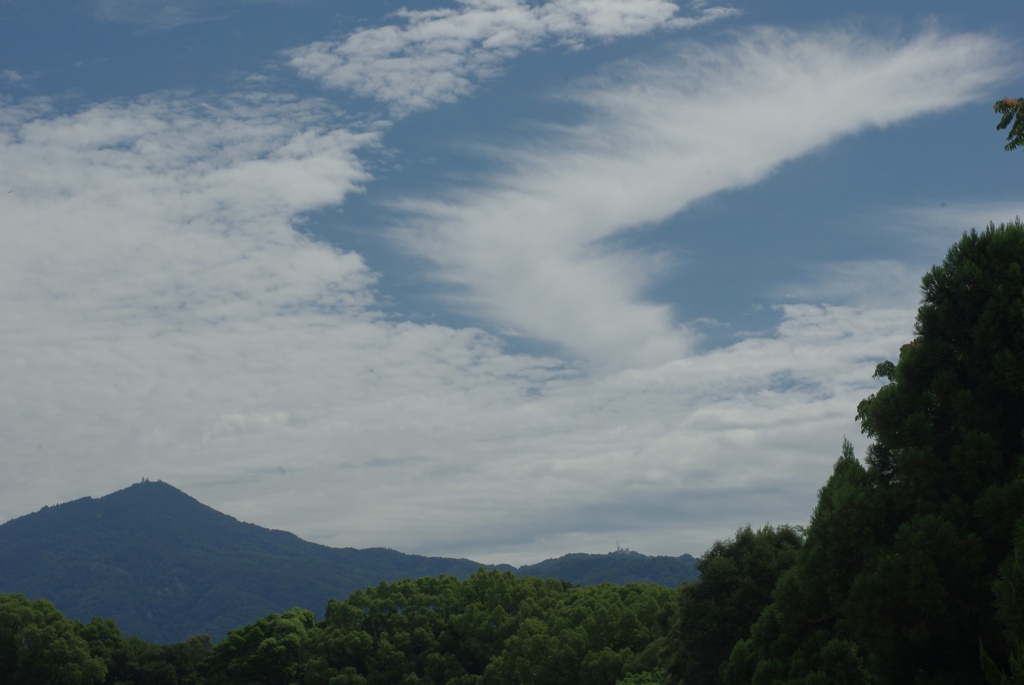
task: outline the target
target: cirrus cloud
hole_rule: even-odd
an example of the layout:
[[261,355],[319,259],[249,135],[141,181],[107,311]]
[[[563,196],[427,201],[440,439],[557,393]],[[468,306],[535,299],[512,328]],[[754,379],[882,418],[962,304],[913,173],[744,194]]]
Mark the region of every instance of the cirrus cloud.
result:
[[454,9],[401,10],[393,15],[404,23],[358,30],[340,41],[322,41],[288,51],[289,63],[303,77],[319,80],[325,87],[348,90],[387,104],[393,117],[451,102],[472,91],[476,84],[499,73],[501,64],[522,52],[550,39],[578,49],[591,39],[603,40],[644,34],[651,31],[687,28],[733,15],[736,11],[725,7],[701,7],[694,17],[676,16],[680,7],[668,0],[550,0],[536,5],[519,0],[460,0]]
[[1006,44],[983,35],[945,35],[931,30],[901,43],[868,38],[854,31],[837,30],[803,34],[764,27],[738,35],[731,44],[712,47],[689,44],[660,63],[627,64],[566,96],[590,109],[589,119],[542,133],[516,150],[496,151],[507,169],[473,187],[439,198],[407,200],[402,206],[410,213],[403,236],[405,247],[436,264],[435,278],[461,288],[461,301],[477,315],[525,335],[551,342],[596,368],[615,369],[657,365],[693,352],[693,334],[675,321],[669,306],[647,301],[643,293],[666,261],[663,254],[624,249],[614,239],[672,218],[699,198],[760,182],[786,162],[870,127],[884,127],[969,102],[1006,72]]

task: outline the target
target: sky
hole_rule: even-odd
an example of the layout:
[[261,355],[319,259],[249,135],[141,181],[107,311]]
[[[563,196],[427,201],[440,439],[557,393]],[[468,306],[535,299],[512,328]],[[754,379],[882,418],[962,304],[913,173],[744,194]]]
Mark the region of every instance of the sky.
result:
[[880,386],[873,369],[911,339],[921,277],[965,231],[1024,215],[1022,155],[1004,151],[994,101],[1024,94],[1024,5],[1016,0],[970,4],[945,0],[859,3],[621,0],[0,0],[0,523],[51,505],[160,478],[224,513],[321,543],[520,565],[575,552],[604,553],[622,547],[653,555],[700,554],[744,525],[805,525],[847,437],[861,457],[868,442],[855,419],[857,404]]

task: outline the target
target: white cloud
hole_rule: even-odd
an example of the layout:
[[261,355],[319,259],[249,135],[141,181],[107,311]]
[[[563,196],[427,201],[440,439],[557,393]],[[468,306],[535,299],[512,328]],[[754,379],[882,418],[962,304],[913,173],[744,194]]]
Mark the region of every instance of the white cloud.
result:
[[356,153],[377,143],[377,136],[332,128],[321,104],[263,97],[200,102],[185,95],[160,95],[129,103],[97,105],[60,117],[37,102],[6,110],[0,126],[0,153],[7,162],[0,170],[0,306],[5,313],[0,331],[0,431],[4,436],[5,481],[4,518],[88,492],[98,494],[141,477],[162,477],[183,486],[221,481],[244,482],[254,473],[300,472],[307,487],[319,487],[313,470],[405,456],[434,435],[450,436],[474,410],[495,412],[527,394],[527,388],[565,375],[558,362],[502,355],[498,341],[480,332],[388,321],[374,306],[374,275],[359,256],[304,237],[293,226],[303,212],[338,203],[370,179]]
[[[802,280],[784,284],[776,288],[772,295],[777,301],[794,302],[822,301],[837,304],[849,304],[860,307],[893,307],[914,309],[920,301],[919,287],[923,271],[929,265],[923,264],[909,264],[904,261],[891,260],[849,261],[818,265],[804,274]],[[932,251],[930,256],[937,257],[942,252]],[[955,241],[956,237],[943,244],[947,245]]]
[[1002,224],[1024,215],[1024,201],[1015,200],[983,202],[973,201],[943,203],[939,206],[919,207],[891,211],[888,219],[907,240],[917,243],[936,255],[936,260],[944,254],[946,248],[960,238],[964,232],[973,228],[982,231],[989,223]]
[[369,178],[354,155],[358,148],[374,144],[375,136],[314,127],[322,114],[303,104],[284,101],[236,100],[214,106],[156,97],[127,106],[100,105],[71,116],[26,120],[5,130],[4,208],[7,241],[3,282],[5,290],[42,293],[70,315],[100,308],[105,317],[157,319],[169,326],[188,319],[253,318],[301,307],[335,308],[360,307],[374,278],[356,254],[342,253],[302,237],[288,222],[302,211],[339,202]]
[[520,0],[459,0],[456,8],[417,11],[404,9],[394,15],[404,23],[358,30],[341,41],[318,42],[289,51],[290,63],[303,77],[319,80],[325,87],[349,90],[389,105],[393,117],[451,102],[472,91],[478,82],[494,76],[506,60],[549,39],[574,47],[582,46],[587,40],[639,35],[658,29],[686,28],[734,14],[733,10],[720,7],[701,8],[696,17],[677,17],[678,5],[668,0],[551,0],[537,5]]
[[644,290],[660,258],[609,246],[608,239],[667,219],[701,196],[758,182],[786,162],[867,127],[889,125],[965,103],[1005,72],[1002,43],[984,36],[926,33],[899,44],[842,31],[801,34],[764,28],[739,36],[729,45],[689,46],[661,64],[633,64],[591,83],[570,97],[592,108],[589,121],[562,129],[507,155],[508,170],[478,187],[441,199],[407,202],[411,216],[405,246],[435,262],[438,278],[462,287],[475,312],[506,327],[558,344],[580,358],[604,368],[656,365],[689,353],[690,333],[675,322],[669,308],[645,301]]
[[[463,385],[461,372],[448,379],[463,386],[457,395],[435,388],[432,397],[394,397],[385,404],[321,413],[316,427],[279,436],[282,445],[304,453],[324,435],[345,435],[336,449],[347,458],[318,462],[313,471],[232,488],[238,495],[230,510],[239,517],[260,520],[269,509],[305,534],[330,544],[361,546],[386,543],[407,551],[464,555],[483,561],[526,562],[572,550],[609,551],[617,540],[646,552],[672,554],[701,549],[747,522],[806,522],[818,487],[828,475],[845,434],[861,444],[853,417],[857,402],[878,387],[871,377],[875,364],[909,338],[913,311],[793,306],[775,336],[751,340],[701,356],[599,378],[579,377],[541,383],[539,395],[516,394],[523,384],[498,380],[492,387]],[[248,452],[269,439],[263,434],[248,441]]]
[[61,116],[36,99],[0,108],[0,433],[3,438],[0,520],[86,494],[98,496],[143,477],[163,478],[227,513],[339,546],[388,546],[410,552],[460,554],[484,561],[526,562],[571,551],[608,551],[617,542],[648,553],[697,553],[745,523],[805,521],[845,434],[862,444],[853,417],[857,402],[877,386],[870,372],[911,336],[912,308],[865,295],[838,306],[791,302],[777,331],[703,354],[687,354],[688,332],[643,295],[648,256],[613,251],[605,239],[677,211],[692,197],[761,178],[775,165],[864,125],[878,125],[961,102],[987,74],[975,51],[999,52],[985,39],[926,36],[888,52],[857,41],[770,33],[742,41],[718,56],[695,51],[674,62],[601,80],[578,96],[593,106],[593,119],[538,148],[509,156],[510,172],[482,190],[426,207],[412,245],[438,263],[502,324],[564,345],[604,368],[598,375],[559,360],[508,353],[499,338],[479,329],[414,324],[378,310],[375,271],[359,254],[307,238],[295,229],[304,213],[337,204],[372,182],[361,158],[379,136],[337,128],[324,103],[257,96],[204,102],[183,93],[103,104]]
[[844,434],[852,430],[853,405],[872,388],[871,367],[909,331],[909,312],[792,306],[777,335],[649,368],[591,377],[553,360],[505,353],[499,340],[479,330],[417,325],[386,318],[375,310],[372,273],[357,255],[305,239],[291,225],[300,213],[343,200],[369,178],[355,155],[377,138],[328,127],[317,104],[262,98],[201,103],[184,96],[158,96],[131,103],[99,105],[62,117],[38,104],[8,111],[0,132],[0,155],[13,162],[0,168],[0,305],[4,312],[0,334],[0,432],[4,437],[4,491],[0,516],[9,517],[86,494],[99,495],[143,477],[167,479],[205,502],[240,517],[336,545],[389,546],[413,552],[463,554],[484,561],[526,562],[572,550],[610,550],[616,541],[652,553],[696,552],[749,520],[803,520]]

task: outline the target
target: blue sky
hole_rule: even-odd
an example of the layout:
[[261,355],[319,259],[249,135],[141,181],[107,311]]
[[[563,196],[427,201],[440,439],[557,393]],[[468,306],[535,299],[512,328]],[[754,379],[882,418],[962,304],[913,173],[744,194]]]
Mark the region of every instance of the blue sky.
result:
[[855,10],[810,1],[713,3],[660,0],[472,0],[439,3],[341,0],[0,0],[0,460],[0,522],[77,496],[99,496],[142,479],[163,479],[224,512],[321,543],[520,564],[573,552],[606,552],[620,545],[650,554],[697,554],[745,524],[805,523],[846,435],[863,454],[855,405],[878,387],[871,371],[911,337],[920,277],[965,230],[1022,215],[1020,155],[1004,152],[992,102],[1022,92],[1021,3],[857,3]]

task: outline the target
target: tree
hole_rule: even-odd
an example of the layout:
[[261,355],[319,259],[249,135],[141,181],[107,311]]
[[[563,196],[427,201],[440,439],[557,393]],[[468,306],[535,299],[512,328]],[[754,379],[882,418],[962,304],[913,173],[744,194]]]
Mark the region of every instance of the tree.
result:
[[90,653],[89,644],[83,635],[83,626],[64,617],[51,602],[43,600],[30,601],[22,595],[0,595],[0,683],[16,685],[48,684],[59,685],[82,685],[101,682],[108,672],[102,658]]
[[780,575],[791,567],[803,541],[800,530],[784,525],[777,528],[767,525],[756,531],[747,526],[737,531],[733,540],[716,542],[698,561],[697,567],[701,575],[698,581],[681,587],[678,592],[678,615],[670,637],[671,681],[690,685],[707,685],[720,682],[719,668],[728,658],[735,643],[746,636],[752,623],[770,601],[772,591]]
[[771,603],[730,657],[727,682],[852,682],[944,684],[985,682],[977,647],[980,640],[996,665],[1009,663],[1011,648],[994,607],[993,584],[1013,550],[1013,525],[1024,513],[1024,225],[1019,221],[966,234],[923,279],[914,339],[902,348],[897,363],[880,363],[875,374],[887,383],[857,407],[862,429],[873,440],[862,466],[847,447],[823,490],[795,566],[780,579]]
[[994,110],[1003,116],[997,126],[997,130],[1002,130],[1010,128],[1007,138],[1008,142],[1004,149],[1010,151],[1024,144],[1024,98],[1007,98],[994,103]]
[[656,669],[639,673],[632,674],[616,682],[615,685],[662,685],[665,681],[668,675],[661,667]]
[[1008,678],[986,652],[983,643],[981,647],[981,658],[989,685],[1024,685],[1024,517],[1017,522],[1014,550],[1010,557],[1004,562],[1000,570],[998,579],[993,587],[996,597],[996,614],[1005,631],[1005,637],[1010,647],[1009,666],[1010,674]]
[[301,681],[308,662],[311,660],[310,645],[314,642],[319,631],[312,611],[294,607],[282,614],[272,614],[250,625],[230,631],[226,639],[213,648],[204,666],[211,682],[231,682],[264,683],[268,685],[287,685]]
[[[656,669],[661,642],[667,634],[673,589],[654,584],[618,586],[607,584],[578,588],[558,580],[533,577],[519,578],[511,573],[482,569],[463,582],[449,576],[381,584],[328,603],[324,621],[309,648],[304,673],[306,685],[350,683],[368,685],[417,682],[441,685],[523,684],[546,685],[571,682],[586,685],[614,685],[621,677]],[[243,645],[243,654],[253,651]]]

